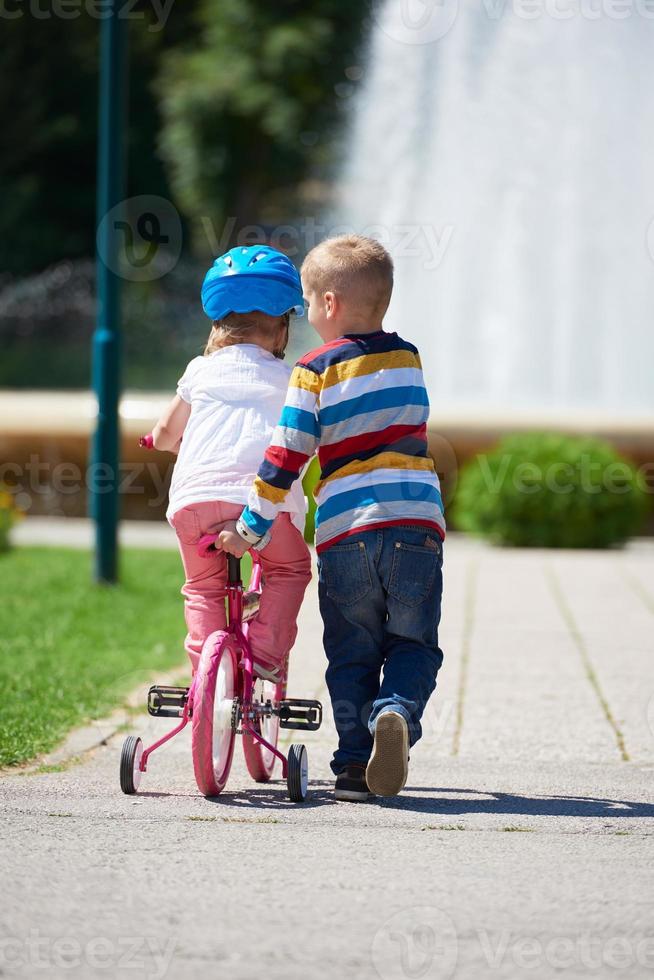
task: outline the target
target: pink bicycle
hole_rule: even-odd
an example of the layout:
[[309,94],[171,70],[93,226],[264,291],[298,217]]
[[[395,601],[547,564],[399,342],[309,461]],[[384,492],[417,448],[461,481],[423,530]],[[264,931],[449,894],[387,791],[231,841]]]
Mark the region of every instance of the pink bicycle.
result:
[[[277,747],[280,728],[306,731],[316,731],[322,723],[322,706],[319,701],[286,698],[287,662],[279,682],[265,681],[254,674],[251,648],[248,639],[248,621],[258,612],[262,582],[261,566],[256,552],[252,552],[252,572],[248,590],[244,592],[239,559],[228,555],[227,629],[213,633],[205,641],[197,671],[189,688],[154,686],[148,692],[147,708],[151,716],[180,718],[179,725],[146,749],[139,736],[129,736],[124,742],[120,763],[120,785],[125,794],[137,793],[151,754],[192,723],[192,754],[196,782],[201,793],[208,797],[216,796],[224,789],[230,773],[236,734],[242,735],[247,770],[256,782],[268,782],[271,778],[276,760],[280,760],[292,802],[304,802],[308,792],[308,759],[304,744],[291,744],[287,758]],[[218,535],[204,535],[198,543],[198,554],[209,558]],[[140,443],[149,448],[146,436]]]

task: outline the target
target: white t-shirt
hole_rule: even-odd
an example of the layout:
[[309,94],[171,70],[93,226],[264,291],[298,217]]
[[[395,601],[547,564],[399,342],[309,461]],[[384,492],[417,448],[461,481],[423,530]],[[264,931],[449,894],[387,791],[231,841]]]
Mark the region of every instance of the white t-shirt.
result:
[[[190,362],[178,383],[177,394],[192,407],[184,432],[169,491],[168,521],[180,509],[196,503],[216,500],[245,505],[253,481],[270,443],[284,404],[291,370],[280,360],[256,344],[239,344],[222,348],[208,356],[198,356]],[[280,510],[290,512],[292,521],[303,533],[307,507],[301,480],[297,479]]]

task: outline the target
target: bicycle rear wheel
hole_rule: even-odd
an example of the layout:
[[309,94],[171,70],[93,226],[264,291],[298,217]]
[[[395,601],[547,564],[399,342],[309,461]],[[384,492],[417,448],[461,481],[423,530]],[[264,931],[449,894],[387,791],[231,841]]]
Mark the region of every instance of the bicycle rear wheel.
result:
[[[276,759],[275,755],[245,731],[242,737],[245,760],[248,771],[253,780],[260,783],[267,782],[271,779]],[[282,682],[276,683],[258,678],[255,683],[252,700],[264,703],[268,700],[275,704],[284,699],[286,694],[286,683],[287,663],[284,670],[284,678]],[[267,716],[254,723],[253,727],[262,734],[268,743],[276,748],[279,735],[279,718],[275,716]]]
[[233,709],[238,690],[236,645],[233,637],[224,632],[219,631],[210,635],[203,646],[194,689],[192,719],[192,752],[195,776],[199,791],[205,796],[214,796],[219,794],[225,786],[230,772],[234,748],[235,733],[233,723]]

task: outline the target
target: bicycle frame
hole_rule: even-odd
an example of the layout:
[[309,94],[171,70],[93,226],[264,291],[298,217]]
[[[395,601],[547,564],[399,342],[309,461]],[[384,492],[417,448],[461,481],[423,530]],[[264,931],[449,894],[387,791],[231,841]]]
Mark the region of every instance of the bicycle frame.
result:
[[253,565],[250,587],[247,593],[243,593],[243,587],[238,570],[238,561],[228,555],[228,617],[227,632],[235,638],[240,649],[242,658],[239,665],[242,669],[241,714],[241,731],[249,735],[271,752],[281,762],[283,779],[287,777],[287,759],[278,749],[270,744],[253,726],[252,722],[255,716],[252,706],[252,698],[254,686],[254,673],[251,649],[247,634],[247,622],[258,610],[258,602],[248,601],[250,597],[260,597],[261,579],[261,565],[255,552],[251,552]]
[[[247,623],[256,613],[260,596],[262,570],[257,554],[252,552],[253,566],[249,590],[245,594],[239,570],[240,561],[228,555],[227,616],[226,636],[234,637],[240,653],[239,668],[239,690],[241,705],[241,732],[247,734],[261,744],[281,762],[283,779],[287,778],[288,760],[276,747],[271,745],[254,727],[253,722],[257,716],[252,704],[254,685],[254,675],[252,653],[247,634]],[[176,727],[152,745],[143,751],[139,764],[139,770],[146,773],[149,756],[184,729],[190,721],[195,685],[195,678],[191,685],[180,722]],[[218,535],[207,535],[199,542],[205,555],[210,551]]]

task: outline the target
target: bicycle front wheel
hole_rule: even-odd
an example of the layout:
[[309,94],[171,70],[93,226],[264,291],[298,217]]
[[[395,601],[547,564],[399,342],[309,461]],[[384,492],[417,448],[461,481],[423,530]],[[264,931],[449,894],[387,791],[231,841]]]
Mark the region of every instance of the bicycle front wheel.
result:
[[192,719],[192,751],[195,777],[199,791],[206,797],[218,795],[225,787],[231,767],[235,741],[234,707],[238,689],[237,674],[237,653],[235,641],[229,634],[219,631],[210,635],[203,646],[194,689]]

